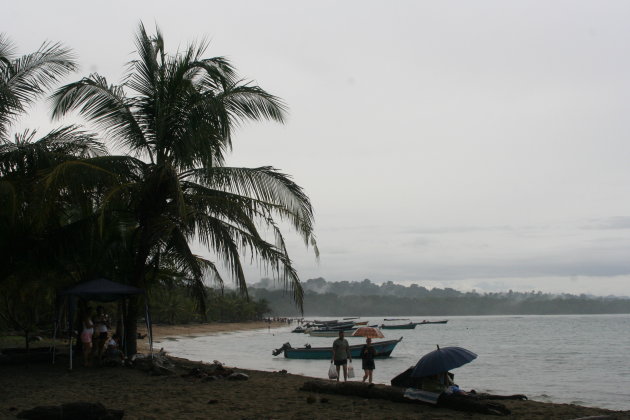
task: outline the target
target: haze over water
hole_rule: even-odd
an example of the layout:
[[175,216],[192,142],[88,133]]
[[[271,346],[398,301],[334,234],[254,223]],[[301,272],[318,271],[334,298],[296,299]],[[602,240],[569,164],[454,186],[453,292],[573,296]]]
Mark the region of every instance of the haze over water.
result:
[[[403,338],[388,360],[377,360],[374,382],[387,384],[396,375],[415,363],[424,354],[435,349],[435,345],[464,347],[478,354],[478,358],[471,363],[454,370],[456,382],[464,389],[505,395],[523,393],[533,400],[558,403],[567,403],[620,410],[630,410],[630,366],[627,355],[630,344],[630,315],[565,315],[559,316],[505,316],[449,317],[447,325],[418,325],[415,330],[384,330],[386,339]],[[278,329],[249,331],[194,338],[157,341],[156,348],[162,347],[173,355],[206,362],[218,360],[230,366],[270,371],[285,369],[290,373],[325,378],[327,374],[328,362],[324,360],[298,360],[272,356],[271,351],[289,341],[293,347],[300,347],[307,343],[313,346],[330,346],[334,338],[317,338],[290,332],[292,327]],[[355,364],[358,380],[362,376],[358,359]],[[362,338],[349,338],[350,344],[363,343]],[[379,323],[384,318],[362,318]]]

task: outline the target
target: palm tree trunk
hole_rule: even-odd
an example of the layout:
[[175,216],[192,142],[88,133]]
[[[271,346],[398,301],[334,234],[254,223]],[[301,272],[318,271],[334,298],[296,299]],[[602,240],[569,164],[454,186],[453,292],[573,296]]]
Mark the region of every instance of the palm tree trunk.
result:
[[137,354],[137,321],[139,313],[139,298],[136,296],[131,296],[128,302],[124,325],[125,331],[126,353],[127,358]]

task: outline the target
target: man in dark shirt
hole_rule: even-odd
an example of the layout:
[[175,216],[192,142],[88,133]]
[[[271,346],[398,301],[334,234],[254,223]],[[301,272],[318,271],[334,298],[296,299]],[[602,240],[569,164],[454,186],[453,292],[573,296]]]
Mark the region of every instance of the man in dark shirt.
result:
[[334,341],[332,349],[332,358],[331,363],[335,363],[337,374],[337,381],[339,381],[339,375],[341,365],[343,367],[343,371],[344,381],[348,380],[347,379],[347,368],[348,360],[352,363],[352,358],[350,350],[348,341],[344,338],[344,334],[343,330],[339,330],[339,338]]

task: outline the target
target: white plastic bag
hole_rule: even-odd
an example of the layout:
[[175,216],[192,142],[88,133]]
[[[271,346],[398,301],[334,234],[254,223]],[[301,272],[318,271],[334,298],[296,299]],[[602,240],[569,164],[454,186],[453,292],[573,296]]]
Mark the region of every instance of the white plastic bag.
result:
[[354,378],[355,376],[354,369],[352,363],[349,363],[348,366],[347,370],[347,374],[348,378]]
[[330,367],[328,373],[329,379],[335,379],[337,378],[337,374],[335,365],[332,363],[331,362]]

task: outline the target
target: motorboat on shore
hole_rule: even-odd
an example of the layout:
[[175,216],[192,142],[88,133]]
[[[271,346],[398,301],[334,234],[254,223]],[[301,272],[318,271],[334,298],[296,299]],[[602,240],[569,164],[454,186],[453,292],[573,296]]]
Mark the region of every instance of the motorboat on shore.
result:
[[[312,347],[309,345],[299,348],[295,348],[291,347],[290,343],[286,343],[280,348],[272,351],[272,355],[277,356],[283,352],[285,358],[300,359],[332,359],[332,347]],[[373,342],[372,345],[375,350],[375,358],[385,358],[389,357],[396,346],[402,339],[403,337],[396,340],[392,340]],[[356,345],[350,345],[350,351],[353,358],[360,359],[360,352],[364,345],[365,344],[360,344]]]

